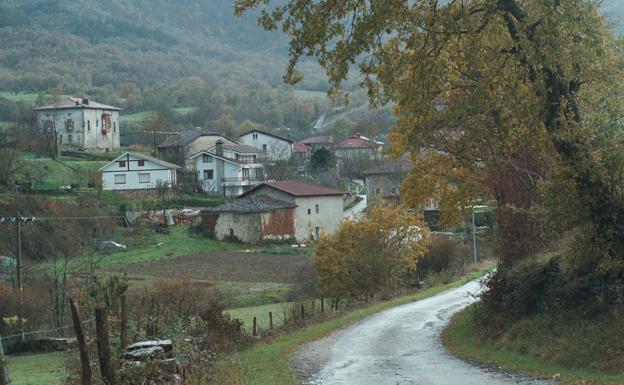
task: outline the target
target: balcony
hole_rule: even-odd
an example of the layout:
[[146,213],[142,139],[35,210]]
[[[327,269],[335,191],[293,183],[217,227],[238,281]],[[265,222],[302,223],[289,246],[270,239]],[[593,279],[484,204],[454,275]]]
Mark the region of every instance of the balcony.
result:
[[221,180],[224,186],[246,186],[258,184],[262,183],[264,180],[261,178],[257,177],[253,177],[249,176],[251,177],[242,177],[226,178],[222,178]]

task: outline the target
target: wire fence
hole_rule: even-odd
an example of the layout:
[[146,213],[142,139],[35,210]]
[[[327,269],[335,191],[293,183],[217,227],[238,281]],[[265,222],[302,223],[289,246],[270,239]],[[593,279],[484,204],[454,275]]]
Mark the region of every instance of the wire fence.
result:
[[[0,340],[5,341],[13,339],[22,338],[28,336],[39,334],[43,336],[46,336],[51,333],[60,331],[65,330],[72,329],[75,327],[72,325],[68,325],[60,327],[49,329],[44,329],[19,333],[14,334],[0,337]],[[92,318],[85,320],[80,323],[84,325],[92,322],[96,319],[93,316]]]

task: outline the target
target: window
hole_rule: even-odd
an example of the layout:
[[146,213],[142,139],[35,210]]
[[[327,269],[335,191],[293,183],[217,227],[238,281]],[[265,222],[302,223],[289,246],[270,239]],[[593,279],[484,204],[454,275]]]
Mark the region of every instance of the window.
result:
[[90,120],[87,120],[87,130],[89,133],[91,129]]
[[111,132],[112,125],[111,122],[111,115],[109,114],[103,114],[101,115],[102,123],[102,132],[103,134],[107,134]]
[[68,143],[71,143],[72,141],[72,134],[68,134]]
[[267,146],[268,145],[264,144],[262,146],[263,151],[267,152],[265,151],[267,151]]
[[126,182],[126,175],[124,174],[115,174],[114,179],[115,177],[115,184],[125,184]]
[[150,183],[150,173],[139,173],[139,183]]
[[391,192],[393,195],[397,194],[397,188],[395,187],[394,186],[391,190]]
[[258,134],[257,133],[253,133],[252,136],[254,140],[257,140],[258,136]]
[[100,127],[99,126],[99,119],[96,119],[96,128]]
[[67,119],[65,122],[65,127],[66,131],[71,132],[75,131],[74,130],[74,120],[72,119]]
[[318,240],[320,239],[320,227],[315,227],[315,239]]
[[242,171],[242,176],[244,179],[248,179],[250,176],[250,174],[249,169],[245,168],[243,168]]
[[214,170],[204,170],[203,175],[203,179],[206,180],[210,180],[214,179]]
[[118,164],[119,162],[119,167],[122,168],[126,167],[126,161],[119,161]]
[[380,194],[380,189],[381,188],[377,187],[375,189],[375,194]]
[[145,165],[145,161],[143,160],[139,160],[138,162],[138,166],[140,167],[144,167]]
[[309,216],[311,213],[311,209],[308,209],[307,212]]
[[320,208],[318,204],[315,205],[315,210],[316,214],[319,214]]
[[213,157],[209,155],[204,154],[203,157],[203,163],[212,163],[213,161]]
[[116,132],[116,122],[113,122],[113,131]]

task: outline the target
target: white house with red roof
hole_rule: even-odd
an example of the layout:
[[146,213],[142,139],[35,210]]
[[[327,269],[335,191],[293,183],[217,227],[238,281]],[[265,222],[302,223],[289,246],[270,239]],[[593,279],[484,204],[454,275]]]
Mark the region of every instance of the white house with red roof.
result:
[[45,106],[34,108],[38,128],[46,137],[50,143],[56,142],[59,149],[79,149],[107,151],[120,147],[120,108],[95,102],[85,98],[68,98]]
[[337,158],[359,158],[378,159],[382,159],[384,143],[362,136],[359,133],[348,137],[335,145],[333,150]]
[[294,237],[299,242],[306,242],[310,240],[318,240],[321,234],[331,235],[335,233],[343,220],[343,214],[344,198],[348,192],[315,184],[310,184],[298,181],[275,181],[273,182],[265,182],[244,193],[238,198],[265,196],[278,201],[290,203],[295,205],[293,221],[294,221]]

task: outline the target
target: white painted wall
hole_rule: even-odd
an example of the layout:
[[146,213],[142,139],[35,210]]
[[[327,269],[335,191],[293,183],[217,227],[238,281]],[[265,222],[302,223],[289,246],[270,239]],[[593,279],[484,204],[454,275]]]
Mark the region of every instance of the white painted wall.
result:
[[[76,148],[106,151],[120,147],[120,140],[119,111],[79,108],[66,108],[55,110],[46,110],[36,111],[38,128],[43,132],[46,121],[53,121],[58,136],[59,148]],[[102,114],[107,114],[111,115],[111,133],[102,133]],[[67,127],[67,120],[73,121],[73,129]]]
[[267,155],[270,160],[288,160],[292,155],[292,144],[285,140],[259,132],[250,132],[237,138],[239,143],[251,146],[261,150],[266,151]]
[[[207,155],[207,159],[211,159],[213,161],[205,162],[203,154],[198,154],[193,160],[193,167],[197,175],[202,191],[211,194],[222,196],[237,196],[243,193],[246,188],[250,188],[259,183],[252,178],[263,176],[263,164],[240,164],[223,160],[215,156]],[[204,178],[204,170],[213,170],[213,179],[208,180]],[[243,169],[249,169],[250,180],[243,180]],[[228,178],[234,178],[238,181],[229,181]],[[232,154],[224,154],[228,157]],[[225,178],[225,183],[221,180]]]
[[[130,154],[129,159],[125,157],[108,165],[101,171],[102,179],[102,188],[105,190],[133,190],[154,189],[164,184],[168,186],[175,185],[176,181],[176,170],[168,168],[159,164]],[[125,175],[125,183],[116,183],[116,175]],[[149,182],[141,182],[140,178],[140,174],[149,174]],[[144,166],[139,166],[139,160],[144,160]],[[127,163],[122,167],[119,161],[124,161]]]

